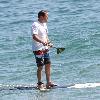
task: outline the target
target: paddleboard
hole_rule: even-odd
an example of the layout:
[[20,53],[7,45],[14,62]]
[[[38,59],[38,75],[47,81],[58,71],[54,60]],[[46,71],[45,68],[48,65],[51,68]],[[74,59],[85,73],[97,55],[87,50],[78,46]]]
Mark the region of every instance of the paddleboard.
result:
[[3,90],[32,90],[36,89],[42,91],[48,91],[52,89],[61,88],[67,88],[71,86],[74,86],[74,84],[62,85],[55,85],[52,87],[48,88],[47,89],[45,84],[44,87],[40,88],[38,88],[38,87],[33,85],[33,84],[30,85],[0,85],[0,91]]
[[48,91],[52,89],[61,88],[74,88],[78,89],[83,88],[93,88],[100,87],[100,83],[85,83],[81,84],[77,83],[79,84],[72,84],[60,85],[56,85],[52,87],[49,89],[48,90],[45,86],[42,88],[38,89],[36,85],[35,87],[34,84],[26,85],[6,85],[0,84],[0,91],[5,90],[32,90],[37,89],[41,91]]

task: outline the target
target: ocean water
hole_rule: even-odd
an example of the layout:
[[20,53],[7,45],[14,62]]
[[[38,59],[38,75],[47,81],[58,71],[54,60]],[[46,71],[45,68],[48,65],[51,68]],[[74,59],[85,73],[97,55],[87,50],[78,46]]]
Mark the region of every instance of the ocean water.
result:
[[[2,89],[2,85],[13,85],[27,84],[25,85],[34,84],[34,86],[37,82],[36,73],[37,68],[35,62],[34,56],[32,53],[32,47],[31,26],[33,21],[37,19],[37,13],[42,9],[48,10],[49,14],[48,25],[49,33],[49,37],[53,44],[57,47],[66,47],[65,51],[58,55],[56,53],[56,49],[51,48],[50,52],[52,64],[51,70],[51,74],[52,80],[56,83],[60,85],[73,84],[99,83],[100,83],[100,1],[98,0],[38,0],[40,1],[32,0],[0,0],[0,83]],[[87,88],[82,87],[78,88],[66,88],[54,89],[50,91],[46,92],[41,92],[37,90],[6,90],[0,91],[0,100],[57,100],[100,100],[100,86],[95,86],[91,87]],[[43,69],[43,80],[45,83],[45,74]]]

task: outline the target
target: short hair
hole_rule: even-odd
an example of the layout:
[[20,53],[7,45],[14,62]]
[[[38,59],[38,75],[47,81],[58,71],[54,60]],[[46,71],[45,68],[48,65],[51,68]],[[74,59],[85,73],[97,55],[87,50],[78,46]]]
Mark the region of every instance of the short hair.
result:
[[46,10],[41,10],[40,12],[39,10],[38,17],[39,19],[41,15],[42,16],[44,17],[47,12]]

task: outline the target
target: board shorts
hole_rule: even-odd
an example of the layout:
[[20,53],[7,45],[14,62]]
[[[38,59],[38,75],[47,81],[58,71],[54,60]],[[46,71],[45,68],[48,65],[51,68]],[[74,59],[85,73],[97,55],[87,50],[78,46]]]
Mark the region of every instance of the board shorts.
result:
[[33,51],[33,52],[35,56],[37,67],[47,65],[45,64],[50,64],[51,63],[49,54],[49,50],[45,50],[43,51],[39,50],[37,51]]

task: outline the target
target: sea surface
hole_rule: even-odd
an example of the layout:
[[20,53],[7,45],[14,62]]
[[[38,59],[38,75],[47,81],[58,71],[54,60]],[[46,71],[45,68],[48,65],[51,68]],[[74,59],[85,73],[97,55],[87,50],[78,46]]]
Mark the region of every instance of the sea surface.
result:
[[[49,34],[49,38],[56,47],[63,47],[67,49],[60,54],[58,56],[55,48],[50,49],[50,55],[52,63],[51,72],[52,81],[57,84],[61,85],[74,84],[99,83],[100,83],[100,0],[0,0],[0,85],[2,89],[2,85],[19,85],[23,84],[27,85],[32,84],[36,85],[37,81],[36,73],[37,69],[34,56],[32,52],[32,45],[31,28],[33,21],[37,20],[37,13],[41,10],[48,10],[49,15],[48,24]],[[6,90],[0,91],[0,100],[100,100],[100,86],[96,87],[78,88],[65,88],[53,89],[47,92],[41,92],[37,90]],[[45,77],[45,72],[43,69],[43,80],[46,84]]]

